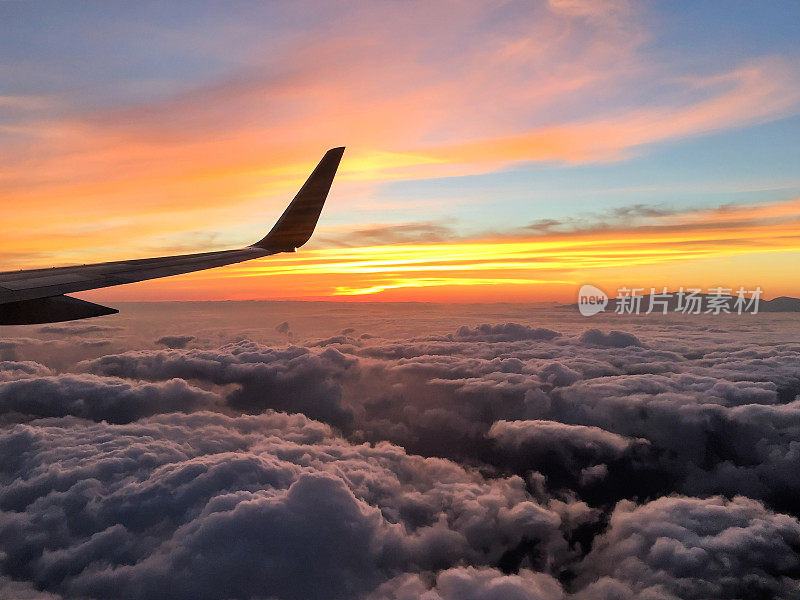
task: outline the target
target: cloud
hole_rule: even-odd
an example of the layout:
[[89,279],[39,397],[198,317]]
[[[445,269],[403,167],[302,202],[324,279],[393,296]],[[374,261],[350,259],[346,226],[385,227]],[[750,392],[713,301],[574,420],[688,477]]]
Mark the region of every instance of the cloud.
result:
[[631,4],[626,0],[548,0],[548,7],[555,12],[577,17],[604,20],[611,18],[627,16],[631,12],[632,8]]
[[585,453],[593,458],[604,457],[611,459],[619,457],[631,448],[635,441],[604,430],[599,428],[565,424],[551,421],[532,420],[508,421],[499,420],[494,422],[487,435],[497,441],[498,445],[508,450],[546,458],[548,454],[564,454],[567,458],[571,455],[576,458]]
[[691,599],[695,598],[794,597],[800,592],[795,575],[800,567],[800,557],[797,550],[800,539],[800,523],[794,518],[773,513],[756,501],[740,497],[730,500],[714,497],[708,499],[673,497],[656,500],[640,507],[628,501],[620,503],[612,514],[608,531],[597,539],[593,548],[581,564],[576,582],[583,589],[575,596],[576,600],[622,598],[641,599],[653,597]]
[[63,596],[38,590],[31,584],[27,582],[14,581],[5,577],[0,577],[0,595],[7,598],[12,598],[16,600],[61,600]]
[[[151,340],[182,325],[183,307],[162,307],[146,331],[118,336],[134,349],[89,359],[64,371],[28,359],[36,339],[14,347],[18,360],[0,361],[0,547],[3,551],[1,587],[72,598],[217,597],[335,598],[402,599],[498,598],[605,599],[787,597],[797,595],[800,537],[797,473],[800,407],[794,322],[783,315],[755,315],[753,320],[700,316],[694,321],[601,315],[602,330],[587,330],[585,318],[530,306],[465,307],[455,316],[438,306],[417,306],[412,320],[401,306],[282,305],[279,314],[299,330],[292,346],[274,331],[274,319],[247,326],[255,339],[280,341],[280,346],[240,339],[236,319],[253,324],[250,312],[217,303],[195,309],[186,322],[214,323],[214,315],[226,316],[226,325],[202,330],[203,348],[151,349]],[[72,353],[68,340],[58,340],[60,352]],[[371,331],[355,341],[353,331]]]
[[542,328],[531,328],[530,326],[513,323],[507,323],[500,325],[494,325],[484,324],[474,328],[463,326],[456,331],[455,336],[458,339],[491,341],[512,341],[536,339],[541,340],[550,340],[561,335],[557,332]]
[[432,600],[460,600],[464,598],[473,598],[477,600],[563,600],[565,596],[559,582],[549,575],[524,570],[514,575],[508,575],[492,568],[459,567],[439,572],[432,584],[416,574],[403,575],[381,586],[376,592],[369,596],[369,600],[410,600],[420,598]]
[[331,345],[341,345],[360,346],[361,344],[358,340],[345,334],[342,334],[319,340],[311,340],[305,343],[309,347],[325,347]]
[[280,350],[245,341],[225,346],[217,350],[193,350],[141,351],[107,356],[83,364],[82,369],[104,375],[152,380],[180,378],[222,385],[236,384],[238,388],[226,395],[230,408],[258,413],[269,408],[303,413],[345,429],[352,425],[352,409],[342,402],[341,380],[355,361],[333,348],[313,352],[308,349],[292,346]]
[[180,378],[158,383],[136,383],[125,380],[84,374],[80,375],[61,375],[39,376],[48,370],[23,364],[21,370],[18,365],[7,380],[0,383],[0,414],[17,413],[34,417],[47,417],[71,415],[97,421],[104,420],[116,423],[126,423],[152,414],[213,408],[219,404],[219,399],[215,394],[190,386]]
[[84,359],[95,358],[122,346],[122,337],[119,333],[113,340],[108,338],[84,337],[77,337],[70,334],[53,340],[45,333],[45,339],[30,337],[8,337],[0,340],[0,359],[11,361],[35,362],[59,371],[72,369],[76,363]]
[[14,361],[4,360],[0,362],[0,381],[13,381],[29,377],[53,375],[52,371],[47,367],[33,361]]
[[39,333],[66,335],[80,335],[89,333],[110,332],[119,330],[121,328],[114,326],[87,324],[69,324],[65,325],[47,325],[39,328]]
[[646,107],[620,116],[605,116],[596,120],[588,119],[535,129],[526,133],[467,142],[433,149],[425,155],[442,162],[484,162],[488,154],[499,164],[521,161],[547,161],[581,162],[603,160],[616,160],[629,154],[639,146],[678,138],[689,137],[774,119],[776,115],[787,115],[796,111],[800,95],[800,88],[792,67],[784,61],[773,57],[751,62],[730,71],[704,78],[691,78],[695,90],[723,90],[706,99],[691,100],[682,105],[667,105]]
[[[592,330],[545,340],[518,340],[516,336],[431,336],[415,340],[366,342],[362,347],[346,350],[361,357],[356,379],[345,386],[345,396],[355,406],[357,428],[366,439],[389,439],[413,451],[460,460],[476,460],[523,475],[533,469],[545,473],[552,486],[573,489],[596,504],[612,503],[622,498],[646,498],[676,490],[689,494],[743,493],[765,500],[778,510],[789,511],[800,493],[789,466],[795,455],[798,381],[796,375],[797,348],[731,344],[731,348],[720,352],[718,339],[731,339],[727,333],[705,334],[698,328],[694,340],[653,337],[645,348],[631,333],[604,334]],[[526,447],[525,431],[531,431],[530,447]],[[623,441],[624,452],[610,442]]]
[[[501,421],[495,422],[485,435],[496,443],[499,452],[492,458],[494,464],[516,473],[538,472],[546,476],[548,488],[575,491],[595,505],[608,505],[621,498],[639,495],[647,496],[654,492],[650,480],[659,470],[658,451],[654,451],[646,439],[621,436],[601,428],[567,424],[551,421],[535,420]],[[634,478],[638,483],[632,487],[626,483]]]
[[[380,551],[390,535],[378,510],[358,501],[342,480],[328,475],[302,474],[284,492],[270,495],[249,494],[234,500],[218,499],[219,507],[209,506],[200,517],[175,531],[168,546],[133,567],[120,566],[116,569],[83,575],[72,586],[75,591],[97,595],[107,590],[118,590],[123,597],[147,598],[169,589],[168,596],[175,597],[214,598],[223,593],[246,598],[263,589],[280,598],[342,598],[379,580]],[[270,557],[264,562],[255,557]]]
[[449,227],[436,223],[408,223],[397,225],[376,225],[366,228],[350,230],[338,236],[324,235],[319,236],[319,241],[326,246],[352,247],[417,243],[439,243],[451,241],[459,236]]
[[[367,593],[384,580],[416,568],[447,569],[462,563],[489,565],[526,539],[557,565],[572,556],[564,536],[567,510],[590,519],[592,512],[582,503],[543,505],[533,500],[519,477],[488,479],[448,461],[411,456],[392,444],[354,445],[334,436],[328,427],[302,417],[271,413],[233,418],[211,413],[173,414],[143,419],[125,426],[54,419],[18,426],[0,432],[0,449],[15,449],[17,460],[4,466],[9,483],[0,494],[0,540],[6,553],[5,569],[13,577],[31,577],[39,587],[68,596],[142,598],[158,595],[171,598],[258,597],[267,589],[278,598],[350,598]],[[56,519],[51,527],[40,527],[49,518]]]
[[172,336],[163,336],[156,340],[155,343],[173,349],[181,349],[186,347],[188,343],[194,341],[197,337],[190,335],[174,335]]
[[580,340],[587,344],[601,346],[614,347],[641,346],[641,343],[635,335],[629,333],[618,331],[611,331],[607,334],[597,329],[591,329],[586,331],[581,335]]

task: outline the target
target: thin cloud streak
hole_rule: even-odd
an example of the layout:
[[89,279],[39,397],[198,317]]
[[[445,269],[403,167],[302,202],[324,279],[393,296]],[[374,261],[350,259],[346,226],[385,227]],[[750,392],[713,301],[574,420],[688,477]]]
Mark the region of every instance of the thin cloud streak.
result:
[[[338,247],[306,250],[299,254],[279,255],[267,260],[187,276],[181,289],[184,293],[196,283],[225,280],[233,283],[232,288],[257,295],[259,286],[268,286],[271,297],[310,298],[370,296],[374,299],[397,299],[386,292],[431,288],[450,289],[449,300],[473,300],[482,291],[468,291],[472,287],[561,289],[555,297],[567,299],[574,287],[597,274],[619,278],[633,277],[631,269],[648,268],[648,286],[692,284],[698,261],[719,261],[754,254],[766,262],[777,254],[800,252],[800,200],[756,206],[722,207],[712,211],[700,211],[644,217],[638,225],[592,228],[570,232],[547,232],[536,236],[505,237],[493,236],[442,243],[397,244],[391,239],[388,244],[357,247]],[[656,279],[659,267],[678,268],[684,281]],[[736,269],[718,270],[718,277],[739,278],[728,285],[745,284]],[[762,286],[776,285],[767,269],[760,269]],[[283,281],[292,281],[291,287],[280,288]],[[388,227],[387,234],[392,239],[395,231]]]

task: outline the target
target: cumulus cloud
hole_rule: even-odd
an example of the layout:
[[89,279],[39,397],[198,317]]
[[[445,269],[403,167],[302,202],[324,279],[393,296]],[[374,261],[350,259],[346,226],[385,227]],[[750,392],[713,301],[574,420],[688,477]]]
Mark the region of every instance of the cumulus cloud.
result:
[[14,427],[0,434],[0,450],[17,458],[2,468],[7,484],[0,493],[0,543],[6,552],[4,567],[11,578],[28,578],[47,591],[76,597],[167,598],[271,597],[288,598],[350,598],[365,594],[387,580],[418,568],[430,571],[453,568],[462,563],[489,566],[523,542],[534,546],[541,557],[538,568],[557,569],[574,555],[566,539],[570,526],[567,512],[591,519],[593,512],[581,502],[542,504],[530,496],[522,479],[515,477],[487,479],[450,461],[414,456],[391,444],[354,445],[334,436],[329,427],[299,415],[275,414],[233,417],[207,413],[161,415],[126,425],[52,419]]
[[185,348],[188,344],[196,339],[196,337],[192,335],[171,335],[167,336],[163,336],[156,340],[155,344],[165,346],[172,349],[180,349]]
[[359,346],[362,344],[357,340],[347,335],[343,334],[317,340],[313,340],[306,343],[307,347],[323,347],[331,345],[342,345],[342,344],[354,346]]
[[111,351],[114,346],[118,347],[119,341],[113,342],[108,338],[86,337],[70,335],[56,337],[48,336],[44,338],[26,337],[16,337],[0,339],[0,360],[19,361],[34,361],[58,370],[65,370],[72,369],[76,363],[82,360],[100,356],[105,352]]
[[498,325],[483,324],[473,328],[463,326],[458,329],[455,334],[455,338],[466,340],[480,340],[492,342],[527,340],[550,340],[561,335],[557,332],[543,328],[531,328],[530,326],[513,323],[507,323]]
[[705,499],[670,496],[639,506],[627,501],[621,502],[612,514],[608,530],[596,540],[594,548],[580,564],[577,585],[585,585],[575,600],[628,598],[632,599],[659,598],[703,599],[708,598],[792,598],[800,596],[800,585],[796,577],[800,567],[800,524],[795,518],[770,512],[759,502],[741,497],[730,500],[714,497]]
[[229,407],[250,412],[259,412],[270,408],[302,413],[341,428],[350,428],[353,419],[352,410],[342,399],[341,381],[348,369],[356,363],[353,359],[332,348],[316,351],[294,346],[278,349],[244,341],[213,350],[194,350],[140,351],[107,356],[81,364],[82,368],[95,374],[150,380],[162,380],[179,378],[223,385],[236,385],[236,389],[227,395]]
[[516,463],[517,469],[524,468],[549,473],[561,479],[567,474],[596,481],[602,479],[607,472],[606,462],[619,460],[637,445],[646,445],[646,441],[632,439],[595,427],[563,424],[558,422],[537,420],[501,421],[493,423],[487,434],[505,453],[503,463],[510,466]]
[[629,449],[633,441],[613,433],[594,427],[571,425],[549,421],[515,421],[511,422],[499,420],[494,423],[488,433],[489,437],[496,439],[501,446],[513,450],[519,450],[523,448],[527,451],[537,452],[562,451],[579,453],[585,451],[604,454],[610,457],[617,457]]
[[636,336],[630,333],[619,331],[612,331],[605,333],[598,329],[590,329],[581,334],[580,340],[585,343],[599,346],[614,347],[639,346],[642,345]]
[[561,600],[565,597],[562,588],[557,580],[546,574],[522,570],[519,574],[508,575],[491,568],[459,567],[439,572],[431,583],[418,574],[406,574],[384,584],[373,594],[369,596],[369,600],[413,600],[421,598],[428,600],[461,600],[465,598],[473,598],[477,600]]
[[5,577],[0,577],[0,597],[16,600],[61,600],[63,596],[38,590],[30,583],[25,581],[15,581]]
[[24,378],[35,376],[44,376],[52,374],[52,370],[45,366],[33,361],[14,361],[4,360],[0,362],[0,381],[13,381]]
[[271,324],[250,333],[261,342],[237,339],[228,331],[202,331],[203,347],[151,349],[152,341],[175,331],[175,320],[129,338],[127,350],[90,357],[79,364],[36,360],[37,352],[71,353],[86,340],[12,338],[0,366],[0,508],[1,592],[16,597],[121,598],[357,598],[382,599],[521,598],[606,599],[795,597],[800,564],[798,450],[800,446],[800,348],[783,316],[758,316],[762,321],[710,321],[695,325],[650,319],[587,330],[584,322],[559,316],[529,324],[511,321],[487,326],[481,314],[447,330],[420,325],[423,335],[400,335],[391,309],[371,308],[362,320],[333,319],[327,327],[308,327],[317,338],[295,336],[296,345],[269,345],[277,336]]
[[36,369],[31,368],[19,379],[0,382],[0,414],[15,413],[37,417],[44,417],[72,415],[97,421],[102,420],[117,423],[126,423],[148,415],[178,411],[190,411],[220,405],[220,399],[214,394],[191,386],[181,379],[155,383],[139,383],[117,378],[101,377],[88,374],[48,376],[40,376]]

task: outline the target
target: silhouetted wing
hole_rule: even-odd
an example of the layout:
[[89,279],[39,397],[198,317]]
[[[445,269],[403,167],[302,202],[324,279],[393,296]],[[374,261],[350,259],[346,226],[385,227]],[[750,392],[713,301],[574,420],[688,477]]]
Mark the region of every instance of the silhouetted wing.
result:
[[0,310],[3,303],[34,299],[130,283],[175,275],[222,266],[270,255],[276,253],[257,248],[246,248],[236,250],[104,263],[88,265],[0,273]]
[[249,247],[233,250],[55,268],[0,273],[0,325],[50,322],[83,318],[116,312],[110,308],[63,296],[65,294],[159,278],[218,267],[284,252],[292,252],[307,242],[314,230],[345,148],[336,148],[328,151],[275,225],[263,239]]
[[293,251],[306,243],[311,237],[320,215],[345,148],[340,147],[329,150],[325,155],[277,222],[267,235],[252,246],[278,252]]

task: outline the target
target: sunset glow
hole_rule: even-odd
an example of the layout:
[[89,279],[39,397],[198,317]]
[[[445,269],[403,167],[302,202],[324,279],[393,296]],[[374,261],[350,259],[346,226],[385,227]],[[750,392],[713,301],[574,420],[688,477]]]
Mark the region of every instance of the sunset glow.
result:
[[[759,283],[769,294],[800,293],[797,281],[784,276],[799,250],[800,149],[800,72],[796,46],[777,38],[757,51],[726,52],[724,30],[714,38],[721,46],[695,59],[706,37],[684,32],[674,13],[626,2],[552,2],[523,5],[462,2],[456,12],[441,4],[419,5],[415,11],[386,2],[360,12],[333,3],[318,15],[300,4],[254,9],[246,22],[213,6],[172,31],[158,10],[114,39],[92,39],[99,62],[81,73],[70,61],[84,51],[69,38],[69,21],[114,19],[77,11],[52,16],[52,24],[24,18],[26,3],[4,4],[9,19],[19,19],[18,39],[0,73],[0,193],[6,208],[0,245],[0,270],[236,248],[261,237],[327,147],[343,144],[348,148],[314,239],[298,253],[209,272],[90,293],[86,296],[119,300],[244,299],[568,300],[583,281],[614,287],[629,278],[644,286]],[[163,62],[161,77],[146,79],[133,66],[155,51]],[[270,35],[270,22],[292,22],[291,34]],[[139,27],[150,32],[154,48],[138,46]],[[328,11],[338,19],[335,30],[323,26]],[[448,22],[446,33],[433,24]]]
[[[264,296],[289,299],[334,297],[340,299],[413,298],[436,287],[440,299],[478,301],[506,296],[514,298],[567,301],[573,298],[576,287],[588,281],[614,286],[671,287],[694,285],[759,285],[779,296],[793,284],[777,266],[794,260],[800,250],[800,202],[789,202],[651,218],[637,227],[549,234],[525,238],[466,240],[455,243],[399,244],[307,250],[186,276],[174,282],[181,285],[170,290],[167,282],[149,282],[151,299],[172,297],[221,289],[210,296],[214,299],[258,298]],[[98,298],[125,298],[118,289],[94,292]],[[289,285],[293,281],[303,283],[302,294]]]

